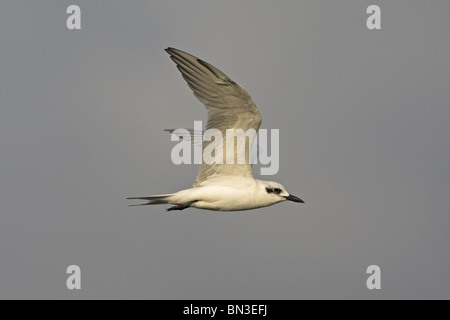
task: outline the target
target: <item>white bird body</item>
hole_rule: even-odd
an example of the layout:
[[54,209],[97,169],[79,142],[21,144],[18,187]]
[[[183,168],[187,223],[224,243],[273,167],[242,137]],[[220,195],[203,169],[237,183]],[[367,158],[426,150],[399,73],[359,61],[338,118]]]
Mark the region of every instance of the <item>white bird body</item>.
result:
[[[253,142],[254,136],[249,138],[249,142],[243,150],[234,149],[237,160],[240,154],[246,161],[242,164],[229,164],[225,162],[226,148],[226,129],[241,129],[245,132],[250,129],[257,131],[261,123],[261,117],[249,94],[221,71],[208,63],[180,50],[168,48],[167,51],[196,97],[204,104],[208,111],[208,120],[207,129],[216,129],[223,133],[223,147],[215,155],[216,159],[222,156],[223,162],[202,163],[194,187],[171,194],[159,195],[144,197],[133,197],[127,199],[134,199],[147,200],[147,203],[136,205],[175,204],[167,210],[181,210],[191,207],[219,211],[234,211],[247,210],[269,206],[287,200],[303,203],[303,200],[289,194],[282,185],[276,182],[258,180],[253,178],[249,155]],[[203,141],[203,151],[212,142]]]
[[225,179],[217,179],[209,184],[180,191],[168,197],[167,200],[170,203],[187,203],[192,202],[191,207],[202,209],[226,211],[235,211],[246,210],[269,206],[284,200],[282,197],[267,197],[267,192],[260,180],[242,177],[228,177]]

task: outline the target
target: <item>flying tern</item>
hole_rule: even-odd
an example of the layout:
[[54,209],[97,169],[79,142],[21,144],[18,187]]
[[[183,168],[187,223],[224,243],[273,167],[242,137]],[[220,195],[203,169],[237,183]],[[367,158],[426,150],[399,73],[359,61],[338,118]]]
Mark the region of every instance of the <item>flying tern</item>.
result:
[[[191,207],[202,209],[218,211],[235,211],[255,209],[268,206],[288,200],[299,203],[305,202],[301,199],[288,193],[281,183],[254,179],[248,155],[252,145],[254,137],[250,137],[249,142],[245,147],[245,163],[238,164],[220,163],[220,161],[210,163],[202,162],[194,187],[173,193],[141,197],[131,197],[126,199],[135,199],[148,201],[146,203],[131,205],[135,206],[165,204],[174,205],[166,211],[181,210]],[[224,73],[210,64],[190,54],[174,48],[167,48],[166,51],[174,62],[194,94],[205,106],[208,111],[207,129],[216,129],[224,132],[228,129],[241,129],[245,131],[252,129],[258,132],[261,122],[260,113],[247,92]],[[210,142],[204,141],[202,146],[204,151]],[[221,151],[215,156],[223,156]],[[226,140],[226,134],[222,138]]]

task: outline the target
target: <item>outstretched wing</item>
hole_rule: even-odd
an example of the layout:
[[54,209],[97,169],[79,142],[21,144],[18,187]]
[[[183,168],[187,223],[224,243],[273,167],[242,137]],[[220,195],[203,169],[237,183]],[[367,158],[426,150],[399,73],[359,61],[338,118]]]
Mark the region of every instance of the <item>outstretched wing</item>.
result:
[[[254,136],[249,138],[249,143],[245,145],[245,164],[226,164],[225,157],[226,159],[226,129],[242,129],[245,133],[248,129],[252,129],[257,132],[261,123],[261,117],[257,108],[246,91],[221,71],[208,63],[185,52],[172,48],[166,48],[167,51],[196,97],[204,104],[208,111],[208,118],[207,129],[217,129],[222,133],[223,139],[223,146],[222,151],[215,155],[216,160],[219,156],[223,156],[223,164],[211,163],[213,164],[202,163],[201,167],[194,186],[199,186],[210,180],[220,176],[237,176],[253,178],[249,157],[250,149],[253,143]],[[203,150],[212,142],[206,141],[203,144]],[[235,143],[235,155],[240,153]]]

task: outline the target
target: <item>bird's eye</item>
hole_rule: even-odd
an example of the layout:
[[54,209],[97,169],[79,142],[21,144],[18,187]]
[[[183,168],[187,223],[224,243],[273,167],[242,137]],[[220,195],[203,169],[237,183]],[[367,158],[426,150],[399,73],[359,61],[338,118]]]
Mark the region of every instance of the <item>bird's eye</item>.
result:
[[280,188],[276,188],[272,190],[274,191],[273,192],[277,194],[281,193],[282,190]]

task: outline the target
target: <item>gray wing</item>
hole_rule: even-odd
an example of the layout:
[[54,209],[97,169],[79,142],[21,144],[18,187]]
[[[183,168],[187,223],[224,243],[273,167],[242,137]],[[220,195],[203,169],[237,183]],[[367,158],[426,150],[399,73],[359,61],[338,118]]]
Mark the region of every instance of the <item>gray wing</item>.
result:
[[[208,121],[206,129],[217,129],[221,131],[225,140],[225,133],[226,129],[241,129],[244,131],[251,129],[258,131],[261,121],[261,117],[259,112],[248,93],[239,85],[232,80],[224,73],[210,64],[187,53],[173,48],[166,48],[167,51],[196,97],[204,104],[208,111]],[[253,138],[250,138],[248,144],[245,149],[245,164],[210,164],[202,163],[201,167],[194,186],[199,186],[204,182],[219,176],[241,176],[253,178],[249,157],[249,150],[253,143]],[[207,141],[203,142],[203,150],[211,142]],[[224,150],[226,143],[224,140]]]
[[187,141],[191,141],[191,143],[195,146],[202,147],[202,143],[203,135],[204,131],[198,132],[197,132],[193,129],[185,129],[190,133],[189,138],[184,135],[179,134],[176,129],[164,129],[164,131],[168,132],[182,139],[186,139]]
[[[197,132],[193,129],[186,128],[190,135],[191,136],[187,137],[184,135],[179,134],[176,129],[164,129],[164,131],[171,133],[169,134],[174,134],[178,137],[182,139],[188,138],[187,139],[187,141],[189,141],[196,147],[202,147],[202,144],[204,131]],[[257,143],[253,143],[253,145],[251,151],[251,164],[253,164],[257,163],[258,157],[262,154],[263,150],[262,149]]]

